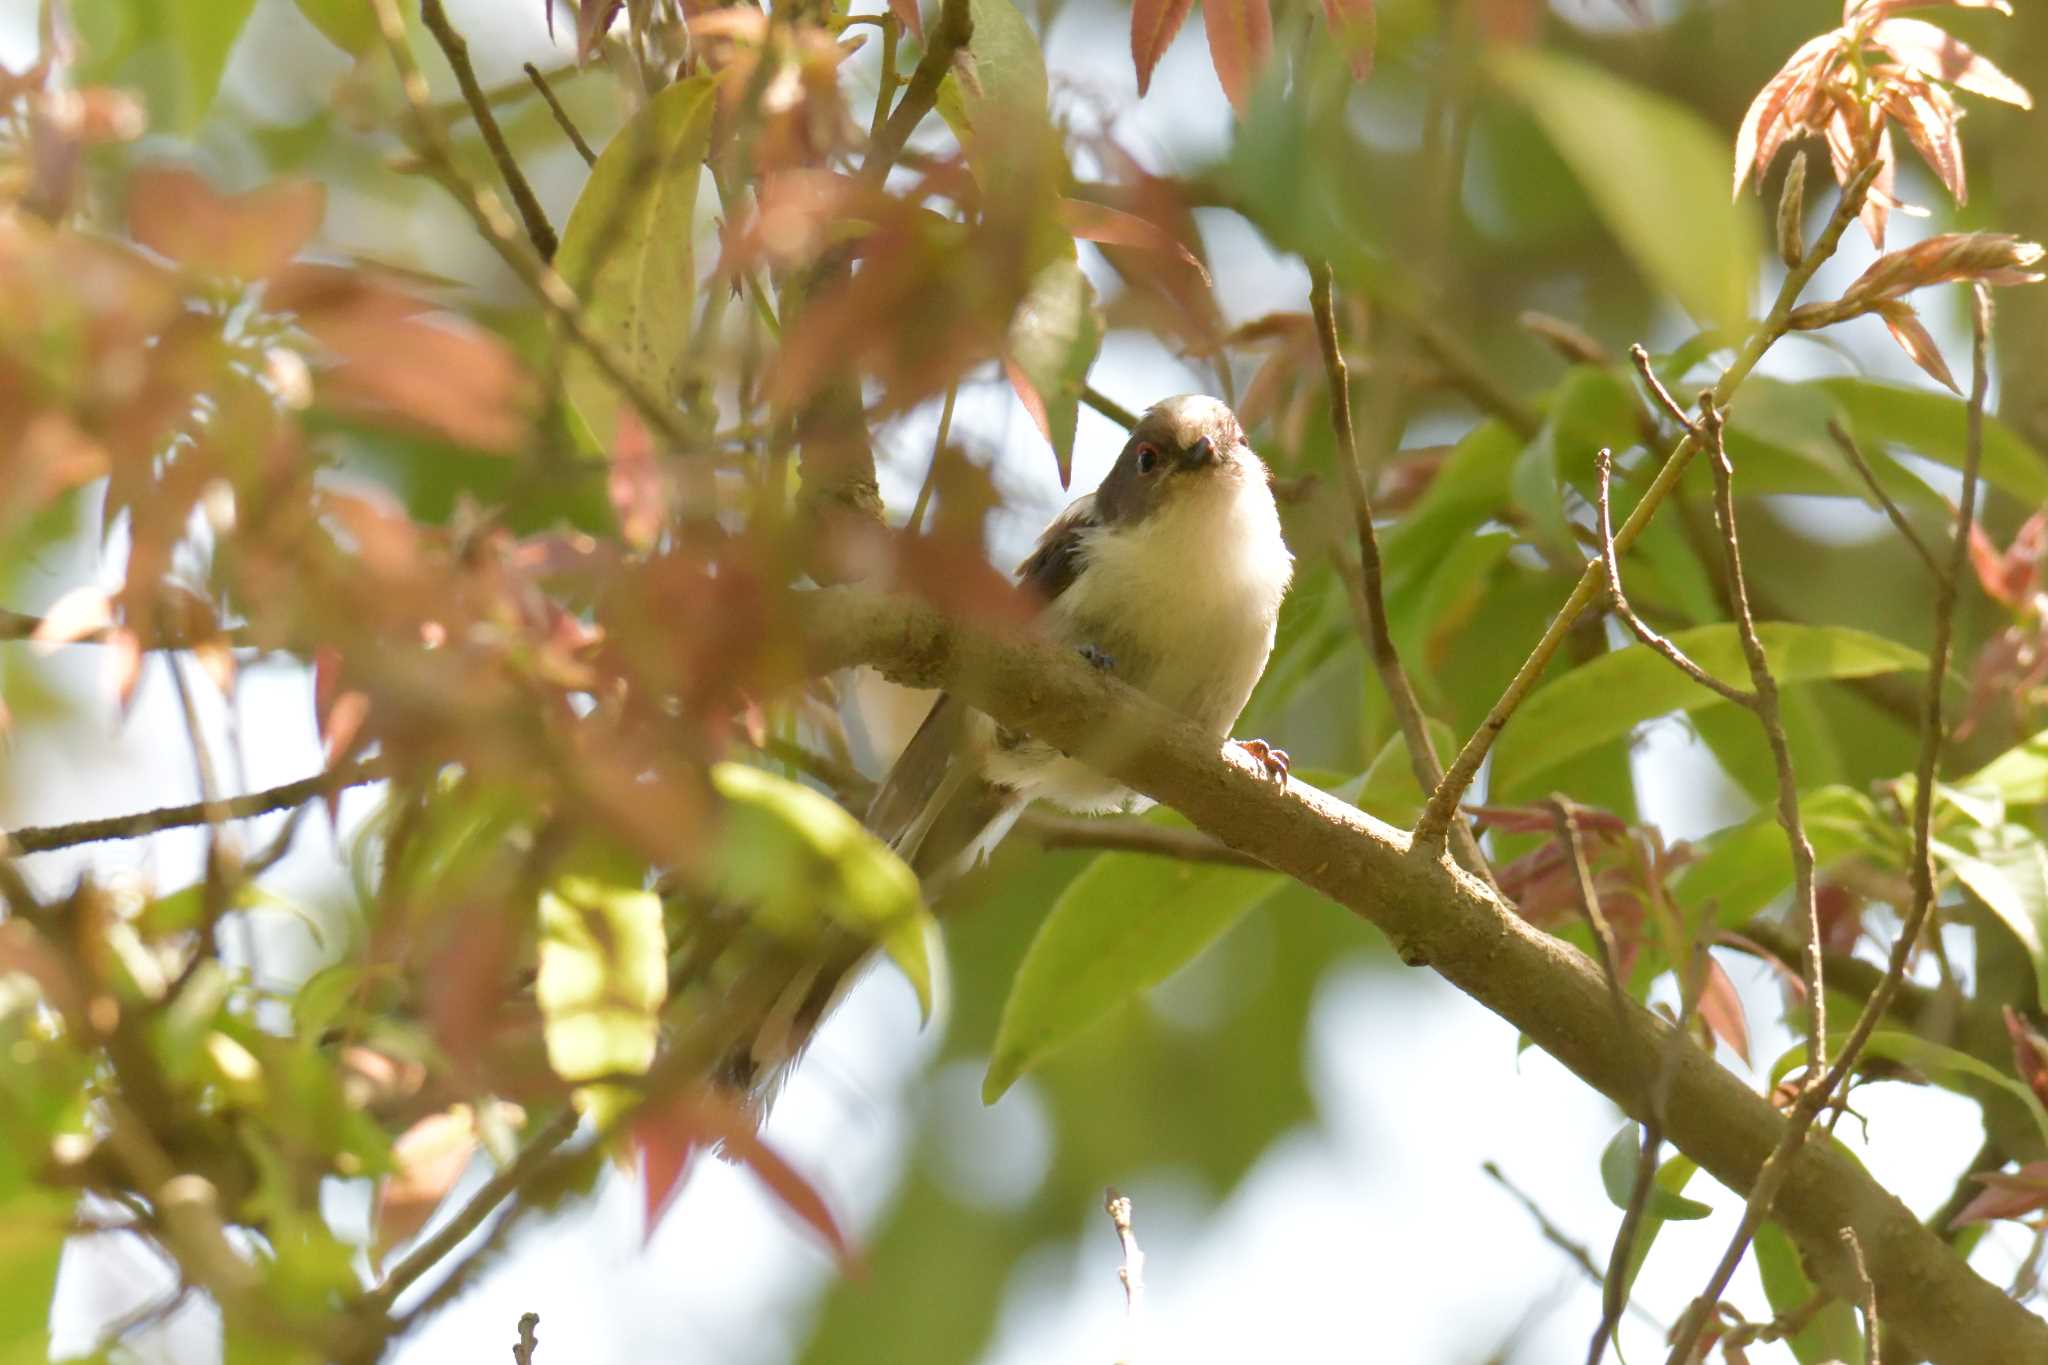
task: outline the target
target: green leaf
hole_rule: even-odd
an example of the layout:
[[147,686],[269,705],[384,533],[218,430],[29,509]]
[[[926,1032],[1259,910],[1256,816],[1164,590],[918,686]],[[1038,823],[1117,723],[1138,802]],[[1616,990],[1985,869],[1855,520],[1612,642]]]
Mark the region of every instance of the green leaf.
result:
[[[1770,1305],[1776,1315],[1790,1314],[1809,1305],[1817,1289],[1806,1276],[1798,1250],[1777,1223],[1768,1220],[1758,1227],[1754,1240],[1755,1261]],[[1853,1307],[1839,1299],[1825,1305],[1788,1343],[1801,1365],[1818,1365],[1832,1360],[1857,1365],[1864,1359],[1862,1336]]]
[[[1625,1210],[1629,1207],[1641,1161],[1642,1126],[1632,1121],[1620,1127],[1603,1152],[1600,1165],[1603,1188],[1616,1208]],[[1645,1207],[1645,1212],[1661,1221],[1693,1221],[1710,1216],[1711,1206],[1687,1198],[1664,1186],[1662,1176],[1671,1163],[1667,1162],[1653,1179],[1651,1192]],[[1684,1174],[1689,1179],[1691,1170]]]
[[717,896],[748,905],[756,925],[799,943],[828,921],[877,942],[910,980],[925,1018],[929,1018],[939,993],[937,931],[912,869],[841,807],[817,791],[747,764],[728,762],[712,767],[712,784],[728,803],[723,834],[711,858],[711,889]]
[[1991,788],[2009,806],[2024,806],[2048,803],[2048,730],[2043,730],[2004,753],[1956,785],[1972,788]]
[[[1426,798],[1416,778],[1405,737],[1397,732],[1380,750],[1364,773],[1352,782],[1343,784],[1316,783],[1378,818],[1406,827],[1418,816]],[[1447,763],[1458,747],[1458,738],[1449,726],[1432,718],[1425,722],[1440,763]]]
[[[677,395],[677,370],[689,351],[696,286],[694,244],[696,197],[712,121],[714,81],[705,75],[667,86],[613,137],[601,153],[564,227],[554,265],[582,301],[584,322],[646,387],[666,399]],[[566,397],[598,451],[612,450],[622,396],[583,351],[572,347],[564,358],[563,379]]]
[[186,135],[195,129],[211,108],[232,51],[255,5],[255,0],[100,0],[96,3],[70,7],[87,58],[79,73],[78,84],[111,83],[139,88],[148,109],[151,131]]
[[[1634,644],[1598,657],[1537,690],[1521,707],[1495,749],[1492,783],[1499,800],[1520,800],[1539,790],[1545,775],[1568,759],[1628,733],[1640,723],[1675,712],[1726,704],[1722,698],[1694,683],[1653,650]],[[1904,645],[1856,629],[1766,622],[1757,628],[1765,653],[1780,685],[1824,678],[1851,678],[1924,667],[1924,655]],[[1720,623],[1675,633],[1671,638],[1696,664],[1718,679],[1745,686],[1749,683],[1736,626]]]
[[[1766,810],[1744,823],[1718,832],[1706,840],[1701,855],[1681,870],[1673,887],[1674,900],[1688,911],[1712,903],[1719,923],[1733,926],[1751,918],[1792,885],[1793,871],[1786,838],[1773,813]],[[1818,866],[1823,870],[1851,854],[1871,851],[1881,825],[1876,805],[1866,794],[1845,786],[1828,786],[1806,793],[1801,799],[1801,814]]]
[[2021,825],[2004,825],[1994,830],[1974,829],[1959,832],[1956,837],[1967,849],[1937,838],[1931,847],[1935,861],[1949,871],[2016,935],[2035,966],[2037,990],[2048,1000],[2048,851],[2037,834]]
[[[1860,378],[1838,377],[1809,381],[1832,398],[1867,454],[1892,444],[1955,469],[1961,469],[1965,455],[1966,403],[1954,395],[1929,389],[1908,388]],[[2030,504],[2048,502],[2048,461],[2012,427],[1987,413],[1984,422],[1981,472],[1986,480]]]
[[1062,486],[1069,481],[1081,392],[1102,343],[1104,328],[1094,289],[1080,269],[1069,242],[1066,255],[1057,255],[1039,269],[1011,320],[1006,341],[1006,361],[1014,389],[1053,448]]
[[1012,0],[969,0],[973,34],[941,86],[938,108],[959,139],[976,180],[986,193],[1027,194],[1057,163],[1060,145],[1049,113],[1049,82],[1041,44],[1029,23]]
[[[350,55],[359,57],[380,41],[380,29],[375,7],[367,0],[294,0],[300,13],[330,41]],[[412,8],[411,0],[399,0],[404,11]]]
[[0,1278],[7,1288],[0,1296],[0,1359],[26,1361],[48,1359],[51,1309],[59,1264],[66,1242],[75,1199],[51,1191],[29,1188],[0,1204]]
[[1527,515],[1533,528],[1568,558],[1581,553],[1566,517],[1563,490],[1567,485],[1580,487],[1591,500],[1595,452],[1603,446],[1620,452],[1639,440],[1635,401],[1613,373],[1596,365],[1576,365],[1555,389],[1542,429],[1515,463],[1511,487],[1515,505]]
[[653,892],[581,876],[565,876],[540,897],[541,936],[536,990],[550,1062],[557,1074],[573,1083],[603,1076],[642,1074],[655,1058],[660,1008],[666,999],[666,942],[661,901]]
[[[2025,1082],[1969,1054],[1900,1030],[1878,1030],[1870,1036],[1862,1055],[1892,1060],[1913,1068],[1940,1085],[1968,1092],[1962,1081],[1988,1085],[2012,1095],[2023,1103],[2044,1139],[2048,1142],[2048,1110]],[[1805,1061],[1805,1043],[1795,1045],[1775,1062],[1769,1075],[1772,1087]],[[1830,1061],[1837,1059],[1847,1036],[1831,1036]]]
[[[1131,853],[1104,853],[1065,889],[1041,925],[1019,968],[1002,1014],[983,1087],[984,1101],[994,1103],[1018,1077],[1092,1023],[1180,969],[1286,881],[1277,873],[1223,866],[1199,866],[1185,861]],[[1170,812],[1156,811],[1145,817],[1156,824],[1185,824]]]
[[1588,64],[1525,47],[1497,52],[1489,64],[1494,77],[1530,110],[1588,193],[1604,221],[1644,274],[1673,293],[1698,320],[1733,328],[1747,318],[1759,249],[1757,223],[1745,206],[1731,203],[1726,193],[1727,139],[1682,105]]
[[[1675,1153],[1663,1162],[1655,1176],[1653,1195],[1638,1224],[1623,1277],[1623,1294],[1631,1290],[1665,1222],[1670,1220],[1690,1221],[1705,1215],[1691,1211],[1708,1207],[1683,1197],[1683,1191],[1698,1170],[1696,1163],[1681,1153]],[[1674,1201],[1684,1211],[1669,1216],[1664,1210],[1673,1206],[1666,1201]],[[1633,1177],[1633,1165],[1629,1173]]]

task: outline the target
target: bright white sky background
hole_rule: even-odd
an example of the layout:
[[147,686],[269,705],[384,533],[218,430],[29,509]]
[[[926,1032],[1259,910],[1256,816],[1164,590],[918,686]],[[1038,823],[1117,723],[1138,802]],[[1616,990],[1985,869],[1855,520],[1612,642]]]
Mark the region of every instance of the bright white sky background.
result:
[[[1595,1158],[1621,1121],[1614,1108],[1536,1050],[1516,1058],[1516,1031],[1428,973],[1378,968],[1336,976],[1321,988],[1306,1065],[1324,1120],[1278,1141],[1221,1207],[1206,1211],[1191,1185],[1133,1165],[1098,1175],[1133,1194],[1148,1283],[1148,1360],[1188,1365],[1368,1360],[1396,1365],[1475,1365],[1515,1339],[1514,1365],[1579,1362],[1599,1311],[1597,1294],[1479,1166],[1491,1159],[1602,1261],[1620,1216],[1602,1192]],[[743,1171],[708,1162],[644,1252],[637,1189],[612,1176],[589,1212],[526,1228],[515,1254],[397,1353],[404,1365],[505,1359],[521,1312],[540,1313],[540,1362],[615,1365],[661,1360],[767,1365],[792,1358],[831,1265]],[[1047,1157],[1047,1130],[1028,1079],[986,1111],[971,1067],[920,1078],[933,1037],[920,1036],[907,988],[879,972],[835,1016],[775,1113],[769,1135],[859,1229],[883,1215],[902,1169],[909,1103],[939,1104],[957,1127],[961,1188],[1027,1198]],[[0,753],[0,826],[68,820],[195,799],[194,781],[168,679],[153,659],[123,736],[105,740],[110,711],[92,650],[72,650],[38,665],[85,703],[73,732],[31,731]],[[1124,9],[1087,3],[1061,17],[1047,43],[1056,96],[1077,120],[1095,103],[1066,100],[1075,89],[1106,95],[1124,142],[1161,170],[1199,162],[1228,136],[1228,114],[1194,23],[1161,61],[1149,99],[1135,106]],[[1123,1340],[1115,1240],[1105,1219],[1080,1241],[1027,1259],[1011,1285],[988,1365],[1111,1360]],[[1981,1139],[1969,1104],[1941,1092],[1872,1084],[1857,1091],[1873,1142],[1842,1129],[1879,1178],[1918,1210],[1933,1208]],[[246,788],[299,779],[319,767],[307,672],[269,665],[248,670],[233,725],[216,701],[208,719],[226,754],[237,731]],[[984,451],[1004,451],[1002,480],[1014,509],[995,524],[1000,563],[1011,564],[1062,500],[1039,436],[999,383],[963,389],[955,433]],[[336,188],[326,228],[332,242],[417,250],[419,264],[498,291],[510,286],[452,209],[406,215]],[[294,121],[315,110],[341,67],[279,69],[274,42],[304,24],[286,0],[260,0],[222,94],[257,120]],[[1649,727],[1636,761],[1652,778],[1645,807],[1671,838],[1695,836],[1746,813],[1680,724]],[[83,1347],[93,1323],[162,1291],[163,1268],[117,1238],[70,1256],[58,1296],[59,1349]],[[1307,273],[1226,214],[1201,218],[1230,320],[1306,305]],[[1711,1220],[1665,1226],[1635,1297],[1668,1323],[1706,1279],[1740,1204],[1702,1175],[1688,1192],[1718,1206]],[[516,74],[522,60],[553,64],[539,0],[448,0],[487,85]],[[29,860],[46,890],[82,871],[139,873],[170,889],[198,875],[201,838],[189,832]],[[1113,336],[1092,378],[1131,407],[1210,384],[1150,340]],[[884,491],[900,513],[915,490],[937,417],[926,411],[884,434]],[[213,1360],[219,1322],[201,1305],[139,1344],[147,1361]],[[313,819],[280,876],[291,891],[317,899],[339,873],[325,821]],[[33,612],[79,581],[113,576],[86,539],[5,605]],[[1722,958],[1750,1002],[1757,1057],[1774,1058],[1793,1040],[1763,1023],[1776,1014],[1775,987],[1749,958]],[[1114,459],[1121,433],[1084,408],[1074,483],[1090,488]],[[555,221],[563,220],[583,173],[567,148],[528,165]],[[0,60],[19,69],[32,49],[35,0],[0,0]],[[1851,539],[1880,532],[1882,520],[1838,503],[1785,509]],[[231,182],[259,170],[258,158],[214,128],[206,168]],[[1783,376],[1841,369],[1843,360],[1817,347],[1787,344],[1764,367]],[[1976,1263],[2003,1283],[2026,1242],[2008,1226],[1986,1241]],[[315,960],[304,932],[284,928],[265,943],[266,966]],[[1843,285],[1867,264],[1868,243],[1854,233],[1819,285]],[[1856,346],[1871,371],[1924,384],[1887,343]],[[1662,1359],[1661,1335],[1626,1317],[1621,1340],[1633,1361]],[[1614,23],[1612,0],[1555,0],[1574,21]],[[1752,1317],[1768,1317],[1752,1270],[1742,1272],[1735,1298]],[[1378,116],[1369,90],[1358,107],[1373,137],[1413,136]],[[373,794],[353,792],[342,803],[345,828],[373,809]],[[887,1361],[887,1342],[844,1347],[847,1361]],[[344,1221],[365,1217],[360,1195],[332,1201]],[[1941,226],[1896,218],[1901,239]],[[18,645],[0,647],[0,667],[27,662]],[[276,828],[275,817],[247,831],[252,844]],[[1967,345],[1952,329],[1940,337],[1953,354]],[[1115,286],[1085,245],[1099,286]],[[1411,444],[1456,433],[1410,431]]]

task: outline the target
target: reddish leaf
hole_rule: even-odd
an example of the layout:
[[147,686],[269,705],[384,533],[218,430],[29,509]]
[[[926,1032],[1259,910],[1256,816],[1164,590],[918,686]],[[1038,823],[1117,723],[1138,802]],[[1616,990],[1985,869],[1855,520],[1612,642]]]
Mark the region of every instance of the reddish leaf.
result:
[[157,252],[196,270],[246,280],[268,279],[283,269],[316,231],[324,214],[325,188],[317,181],[282,181],[236,197],[217,194],[199,174],[182,168],[156,167],[138,172],[129,183],[128,222],[136,239]]
[[1975,1223],[2013,1218],[2048,1206],[2048,1161],[2024,1164],[2016,1173],[1984,1172],[1974,1174],[1970,1177],[1987,1187],[1964,1206],[1950,1223],[1951,1230]]
[[920,7],[917,0],[889,0],[889,8],[907,34],[922,45],[923,39],[923,31]]
[[637,413],[628,408],[619,410],[607,480],[607,492],[624,541],[635,550],[650,550],[659,536],[667,511],[663,483],[651,440]]
[[1374,0],[1322,0],[1328,28],[1345,52],[1355,78],[1360,81],[1368,80],[1373,67],[1376,43],[1376,14]]
[[2008,0],[1844,0],[1843,18],[1845,24],[1861,19],[1877,19],[1905,10],[1920,8],[1945,7],[1993,10],[2008,16],[2013,13]]
[[2013,1045],[2017,1072],[2039,1098],[2048,1104],[2048,1041],[2035,1031],[2009,1006],[2002,1006],[2002,1016]]
[[1720,965],[1711,955],[1707,955],[1705,975],[1697,1007],[1701,1016],[1716,1037],[1729,1046],[1746,1063],[1750,1060],[1749,1037],[1744,1009],[1732,982]]
[[1762,88],[1747,109],[1736,138],[1733,191],[1738,195],[1753,169],[1760,185],[1776,154],[1795,129],[1807,101],[1807,94],[1824,67],[1824,58],[1836,48],[1836,34],[1824,34],[1801,45]]
[[1184,23],[1193,0],[1134,0],[1132,11],[1131,48],[1140,97],[1146,93],[1152,73],[1158,61]]
[[1913,19],[1885,19],[1874,26],[1870,39],[1911,69],[1976,94],[2029,109],[2033,103],[2027,90],[1978,53],[1936,25]]
[[1933,379],[1959,394],[1961,390],[1939,352],[1937,345],[1910,305],[1895,299],[1878,304],[1877,310],[1893,338],[1913,362]]
[[464,1172],[479,1144],[474,1112],[468,1104],[458,1104],[418,1121],[394,1142],[392,1153],[397,1172],[385,1180],[379,1192],[375,1214],[376,1250],[379,1255],[416,1234]]
[[1204,17],[1212,64],[1226,94],[1237,113],[1242,116],[1270,58],[1272,45],[1270,0],[1204,0]]
[[1930,83],[1920,83],[1895,91],[1886,98],[1886,109],[1895,124],[1901,128],[1959,205],[1967,200],[1966,178],[1957,124],[1961,111],[1946,90]]
[[2015,607],[2030,599],[2038,582],[2039,562],[2044,548],[2048,548],[2048,511],[2037,511],[2020,527],[2007,551],[2001,552],[1994,547],[1977,522],[1970,526],[1969,553],[1972,566],[1986,594],[2004,606]]
[[1138,216],[1087,200],[1064,198],[1057,203],[1062,228],[1074,237],[1098,243],[1148,249],[1172,253],[1198,273],[1205,285],[1211,281],[1207,269],[1187,246],[1158,225]]
[[[1003,362],[1006,374],[1018,398],[1045,438],[1057,447],[1045,400],[1027,373],[1011,356],[1005,355]],[[1060,471],[1062,488],[1067,484],[1068,469],[1062,464]]]
[[680,1186],[680,1177],[697,1149],[718,1145],[729,1159],[752,1170],[787,1209],[821,1236],[849,1273],[859,1273],[859,1260],[818,1190],[758,1136],[755,1117],[731,1098],[713,1091],[701,1090],[676,1096],[657,1109],[647,1111],[632,1124],[632,1139],[643,1155],[646,1190],[646,1235],[649,1239]]
[[624,0],[580,0],[578,8],[577,59],[580,65],[598,50],[618,13],[624,6]]

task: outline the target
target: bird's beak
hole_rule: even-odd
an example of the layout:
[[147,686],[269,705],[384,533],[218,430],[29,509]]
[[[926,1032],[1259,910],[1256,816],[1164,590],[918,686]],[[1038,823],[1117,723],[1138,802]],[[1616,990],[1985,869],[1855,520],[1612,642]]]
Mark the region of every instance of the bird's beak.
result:
[[1192,444],[1182,455],[1181,464],[1184,469],[1199,469],[1213,464],[1217,460],[1211,438],[1204,436]]

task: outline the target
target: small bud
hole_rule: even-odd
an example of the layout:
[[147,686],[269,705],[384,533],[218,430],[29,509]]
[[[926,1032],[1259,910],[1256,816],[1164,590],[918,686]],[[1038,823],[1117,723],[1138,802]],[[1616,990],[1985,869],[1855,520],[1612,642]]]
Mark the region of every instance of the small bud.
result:
[[1804,256],[1803,228],[1804,216],[1804,191],[1808,156],[1803,150],[1791,162],[1783,183],[1776,216],[1776,241],[1781,260],[1790,268],[1798,267]]

